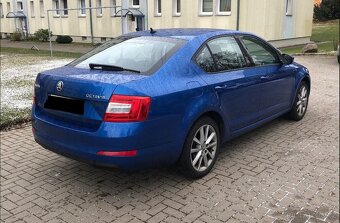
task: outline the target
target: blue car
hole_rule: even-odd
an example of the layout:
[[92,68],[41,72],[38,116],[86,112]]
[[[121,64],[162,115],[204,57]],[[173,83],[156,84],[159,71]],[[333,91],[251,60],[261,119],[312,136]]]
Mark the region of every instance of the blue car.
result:
[[294,120],[301,120],[306,112],[311,83],[308,69],[294,62],[291,56],[283,54],[261,38],[249,33],[214,29],[161,29],[127,34],[108,41],[65,66],[39,73],[36,79],[34,102],[32,112],[32,123],[35,141],[45,148],[59,154],[94,165],[116,167],[132,171],[175,164],[179,164],[187,175],[194,178],[199,178],[209,173],[214,165],[222,143],[251,130],[284,114]]

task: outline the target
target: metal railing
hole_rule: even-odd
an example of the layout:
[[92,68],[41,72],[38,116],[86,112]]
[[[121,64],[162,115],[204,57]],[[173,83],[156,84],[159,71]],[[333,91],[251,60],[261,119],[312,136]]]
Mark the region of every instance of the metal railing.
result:
[[[48,26],[49,44],[50,54],[51,58],[53,56],[52,41],[50,18],[50,12],[55,12],[59,14],[60,18],[62,18],[61,13],[67,11],[74,11],[89,10],[90,14],[90,25],[91,39],[91,43],[94,44],[93,26],[92,17],[92,10],[95,9],[95,10],[102,9],[114,9],[114,14],[111,16],[115,17],[119,17],[121,18],[121,23],[122,33],[124,29],[123,18],[124,17],[123,12],[125,10],[130,10],[128,9],[124,9],[120,6],[111,6],[109,7],[89,7],[73,8],[69,8],[51,9],[47,10]],[[120,16],[119,15],[117,16],[118,12],[120,12]]]

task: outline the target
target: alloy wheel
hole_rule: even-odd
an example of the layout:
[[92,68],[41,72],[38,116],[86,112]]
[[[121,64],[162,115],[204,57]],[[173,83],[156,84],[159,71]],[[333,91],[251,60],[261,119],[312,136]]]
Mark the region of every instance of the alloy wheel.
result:
[[191,163],[195,170],[200,172],[204,171],[208,168],[209,168],[213,161],[216,154],[217,144],[217,137],[216,130],[210,125],[202,125],[196,132],[192,141],[191,146],[190,156],[191,158]]
[[297,113],[299,116],[303,116],[307,108],[308,100],[308,91],[306,87],[307,86],[302,86],[299,91],[298,95],[298,99],[296,105],[296,109]]

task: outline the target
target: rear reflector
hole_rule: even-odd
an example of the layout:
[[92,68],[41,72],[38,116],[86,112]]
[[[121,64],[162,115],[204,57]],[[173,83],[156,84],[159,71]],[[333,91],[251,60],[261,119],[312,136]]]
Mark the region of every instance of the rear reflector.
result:
[[102,156],[106,156],[121,157],[132,157],[137,155],[137,150],[133,150],[129,151],[113,151],[115,152],[111,151],[99,151],[95,154]]
[[103,118],[104,122],[137,122],[146,120],[149,110],[151,102],[151,98],[149,97],[136,96],[120,95],[112,95],[109,102],[108,106]]

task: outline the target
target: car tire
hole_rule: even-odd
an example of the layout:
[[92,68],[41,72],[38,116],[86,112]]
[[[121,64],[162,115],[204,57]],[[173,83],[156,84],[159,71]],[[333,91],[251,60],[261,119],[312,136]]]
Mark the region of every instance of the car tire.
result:
[[288,117],[293,120],[297,121],[301,120],[304,116],[307,110],[309,98],[309,94],[310,92],[308,84],[304,81],[302,81],[298,89],[297,93],[295,97],[293,106],[291,110],[288,114]]
[[216,122],[212,119],[208,117],[202,117],[192,126],[189,132],[185,141],[180,161],[181,166],[184,173],[189,177],[194,179],[203,177],[209,173],[213,167],[216,161],[219,150],[220,144],[220,134],[218,126]]

